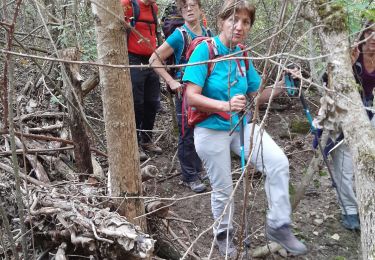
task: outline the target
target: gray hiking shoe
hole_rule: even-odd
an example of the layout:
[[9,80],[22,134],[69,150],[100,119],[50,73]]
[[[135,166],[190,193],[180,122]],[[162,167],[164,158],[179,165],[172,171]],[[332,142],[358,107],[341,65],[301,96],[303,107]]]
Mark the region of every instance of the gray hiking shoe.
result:
[[205,191],[207,187],[198,179],[198,180],[190,182],[183,182],[184,185],[190,188],[193,192],[200,193]]
[[228,241],[227,238],[227,234],[226,232],[222,232],[216,236],[216,240],[215,243],[218,248],[219,251],[222,256],[226,256],[226,255],[230,258],[234,258],[237,254],[237,250],[233,242],[233,236],[231,235],[229,235]]
[[360,230],[360,223],[359,219],[358,214],[349,214],[347,215],[343,214],[341,220],[342,225],[347,229],[352,230]]
[[301,242],[297,239],[291,231],[288,225],[284,225],[279,228],[275,229],[274,229],[268,226],[266,228],[266,234],[268,239],[270,240],[278,243],[293,255],[302,255],[307,253],[307,247]]

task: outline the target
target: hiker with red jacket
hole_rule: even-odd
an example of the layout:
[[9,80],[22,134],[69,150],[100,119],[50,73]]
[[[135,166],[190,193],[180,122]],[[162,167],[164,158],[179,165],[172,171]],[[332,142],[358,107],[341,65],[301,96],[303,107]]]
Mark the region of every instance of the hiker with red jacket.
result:
[[[173,32],[159,48],[155,52],[150,58],[149,63],[154,66],[160,66],[153,69],[165,80],[171,90],[177,92],[182,92],[182,86],[181,82],[182,74],[182,69],[177,71],[173,77],[166,69],[162,68],[162,61],[164,62],[172,56],[175,64],[185,64],[187,61],[185,57],[187,48],[190,42],[197,37],[202,36],[209,36],[207,30],[200,23],[200,19],[202,15],[201,4],[201,0],[180,0],[176,2],[178,11],[181,13],[184,20],[184,24],[173,31]],[[187,126],[187,121],[182,119],[183,114],[182,109],[183,102],[181,94],[175,97],[176,112],[179,130],[178,153],[179,162],[180,161],[183,183],[193,191],[198,193],[206,190],[206,187],[199,178],[199,173],[203,171],[201,162],[195,150],[194,144],[193,129]]]
[[[203,62],[209,60],[209,42],[205,41],[198,45],[189,59],[189,63],[199,63],[199,65],[187,66],[184,73],[183,80],[187,85],[186,90],[188,104],[200,111],[214,113],[203,121],[195,125],[194,132],[195,148],[204,165],[209,177],[212,189],[211,204],[213,215],[216,222],[214,228],[215,243],[222,255],[236,256],[236,248],[233,243],[233,220],[234,204],[230,197],[233,191],[233,184],[231,172],[231,151],[238,155],[241,154],[239,127],[235,127],[239,120],[238,114],[246,109],[246,95],[255,95],[262,80],[251,62],[248,67],[243,59],[222,60],[216,63],[208,75],[208,64]],[[283,151],[267,133],[257,125],[252,123],[244,125],[245,154],[247,159],[251,153],[250,161],[255,167],[266,175],[265,188],[269,206],[266,224],[266,235],[269,240],[276,241],[292,254],[299,255],[307,252],[306,246],[295,237],[290,229],[291,219],[291,207],[289,199],[289,162]],[[232,55],[242,58],[241,49],[238,45],[246,39],[255,19],[255,7],[245,0],[226,0],[218,17],[219,35],[213,38],[213,43],[219,56]],[[260,102],[267,101],[273,88],[266,88],[259,97]],[[284,82],[280,81],[273,86],[276,95],[282,93],[284,86]],[[226,120],[215,112],[226,112],[231,114],[231,120]],[[250,138],[253,126],[254,128],[253,142],[250,147]],[[234,127],[235,130],[232,135],[228,134]]]
[[[137,134],[140,152],[140,159],[145,160],[148,158],[144,151],[160,154],[162,153],[162,149],[152,142],[152,132],[154,125],[156,114],[160,106],[160,87],[159,78],[152,68],[130,68],[133,94]],[[121,0],[124,10],[125,20],[131,24],[143,37],[143,39],[133,31],[129,32],[127,40],[129,63],[131,65],[135,65],[148,64],[149,58],[156,48],[157,42],[157,16],[158,8],[155,0]]]

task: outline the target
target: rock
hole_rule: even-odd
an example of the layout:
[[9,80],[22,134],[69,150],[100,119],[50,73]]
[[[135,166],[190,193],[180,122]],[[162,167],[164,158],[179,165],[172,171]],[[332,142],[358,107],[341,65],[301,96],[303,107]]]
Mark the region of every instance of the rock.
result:
[[340,238],[340,237],[337,233],[333,235],[332,234],[331,238],[338,241]]
[[312,233],[316,236],[320,235],[319,234],[319,232],[315,231]]
[[313,221],[316,226],[318,226],[322,224],[323,223],[323,219],[314,219],[314,221]]
[[278,252],[283,258],[287,258],[288,254],[286,250],[283,248],[278,251]]
[[324,212],[323,215],[324,220],[329,219],[327,218],[335,219],[334,215],[332,214],[326,215]]

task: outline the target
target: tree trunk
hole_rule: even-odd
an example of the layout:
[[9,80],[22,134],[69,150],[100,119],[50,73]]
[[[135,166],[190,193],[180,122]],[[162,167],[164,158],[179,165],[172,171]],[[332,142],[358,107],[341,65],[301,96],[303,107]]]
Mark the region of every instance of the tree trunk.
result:
[[[71,105],[68,106],[69,116],[69,126],[71,131],[72,139],[74,143],[74,153],[76,170],[80,173],[87,174],[93,174],[93,168],[91,158],[90,144],[88,136],[86,130],[85,124],[80,113],[77,109],[80,105],[77,103],[83,104],[82,91],[81,85],[83,80],[80,74],[80,64],[65,64],[66,71],[68,76],[71,83],[72,89],[70,88],[69,84],[64,84],[66,96],[71,102],[75,107],[74,109]],[[67,60],[80,60],[80,56],[78,48],[70,48],[62,51],[61,53],[61,57]],[[81,174],[80,179],[81,180],[87,179],[87,176]]]
[[315,1],[314,9],[316,16],[325,27],[319,31],[324,47],[325,53],[332,54],[328,56],[329,68],[329,76],[333,91],[327,91],[325,97],[329,96],[333,103],[325,102],[328,106],[325,112],[324,125],[324,129],[333,130],[341,130],[336,127],[341,126],[345,136],[346,142],[350,145],[354,163],[354,169],[356,184],[357,199],[361,224],[361,238],[363,259],[370,260],[375,259],[375,152],[375,132],[372,128],[366,114],[358,91],[359,87],[355,82],[352,70],[348,41],[348,31],[345,18],[347,13],[342,9],[333,8],[329,1]]
[[[100,75],[100,80],[103,87],[102,93],[103,97],[104,114],[110,170],[110,179],[111,181],[110,192],[112,196],[134,197],[135,196],[142,196],[138,146],[137,143],[133,101],[130,74],[129,68],[124,70],[104,67],[100,67],[99,71]],[[100,1],[100,6],[92,1],[92,8],[95,18],[95,23],[97,39],[97,45],[99,61],[105,64],[128,64],[128,58],[126,40],[126,34],[123,25],[123,11],[118,0],[110,0],[106,1]],[[145,218],[133,220],[134,217],[144,214],[144,208],[143,201],[139,199],[128,199],[121,203],[119,202],[119,213],[126,216],[129,220],[146,230]]]

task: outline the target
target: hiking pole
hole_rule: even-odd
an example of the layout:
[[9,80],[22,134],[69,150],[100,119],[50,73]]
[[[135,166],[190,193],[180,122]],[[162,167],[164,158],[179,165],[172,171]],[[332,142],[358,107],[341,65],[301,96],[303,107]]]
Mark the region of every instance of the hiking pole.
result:
[[[346,215],[348,215],[343,203],[342,197],[338,190],[338,188],[334,177],[326,155],[324,151],[324,149],[320,141],[319,135],[317,129],[314,127],[312,117],[310,112],[309,107],[304,96],[302,89],[301,90],[299,94],[299,98],[303,107],[305,114],[310,126],[311,131],[317,141],[319,149],[322,154],[323,159],[324,163],[326,166],[330,177],[332,181],[332,185],[335,189],[338,196],[338,199],[340,203],[345,214]],[[299,86],[295,86],[300,84],[300,82],[299,81],[295,82],[290,73],[285,74],[285,81],[287,88],[288,96],[290,92],[293,96],[294,95],[298,94]],[[298,90],[296,91],[288,91],[290,87],[291,90]]]
[[310,112],[309,107],[305,99],[303,92],[301,91],[300,95],[299,96],[301,102],[307,119],[309,123],[312,133],[316,134],[316,128],[314,127],[312,117]]
[[343,201],[340,193],[339,193],[337,185],[330,166],[328,160],[328,158],[324,151],[324,149],[320,141],[320,140],[317,129],[314,127],[311,114],[307,103],[305,99],[302,91],[301,90],[300,96],[300,100],[302,104],[306,116],[309,122],[311,130],[315,137],[317,141],[319,149],[323,156],[323,160],[327,168],[329,174],[332,181],[332,185],[336,190],[338,197],[338,199],[345,213],[345,215],[348,215],[343,203]]
[[243,111],[237,113],[239,119],[238,121],[230,131],[229,134],[230,137],[240,124],[242,122],[243,124],[243,119],[245,118],[247,114],[252,115],[251,110],[251,108],[255,99],[253,97],[250,101],[248,97],[247,99],[247,103]]
[[[245,146],[244,133],[245,123],[244,125],[245,112],[241,110],[238,114],[239,119],[240,135],[240,145],[241,167],[241,173],[244,177],[244,188],[245,186],[244,193],[245,191],[244,198],[244,202],[248,201],[247,200],[247,189],[246,187],[247,183],[247,179],[245,175],[246,168],[245,155]],[[243,215],[244,221],[244,230],[245,228],[243,244],[245,248],[245,251],[246,259],[248,259],[248,253],[250,246],[250,240],[248,237],[248,229],[247,210],[247,204],[246,202]]]
[[244,141],[244,121],[243,123],[244,117],[244,112],[242,111],[241,110],[238,114],[240,122],[239,121],[240,131],[240,146],[241,164],[241,171],[244,172],[245,170],[245,158]]

